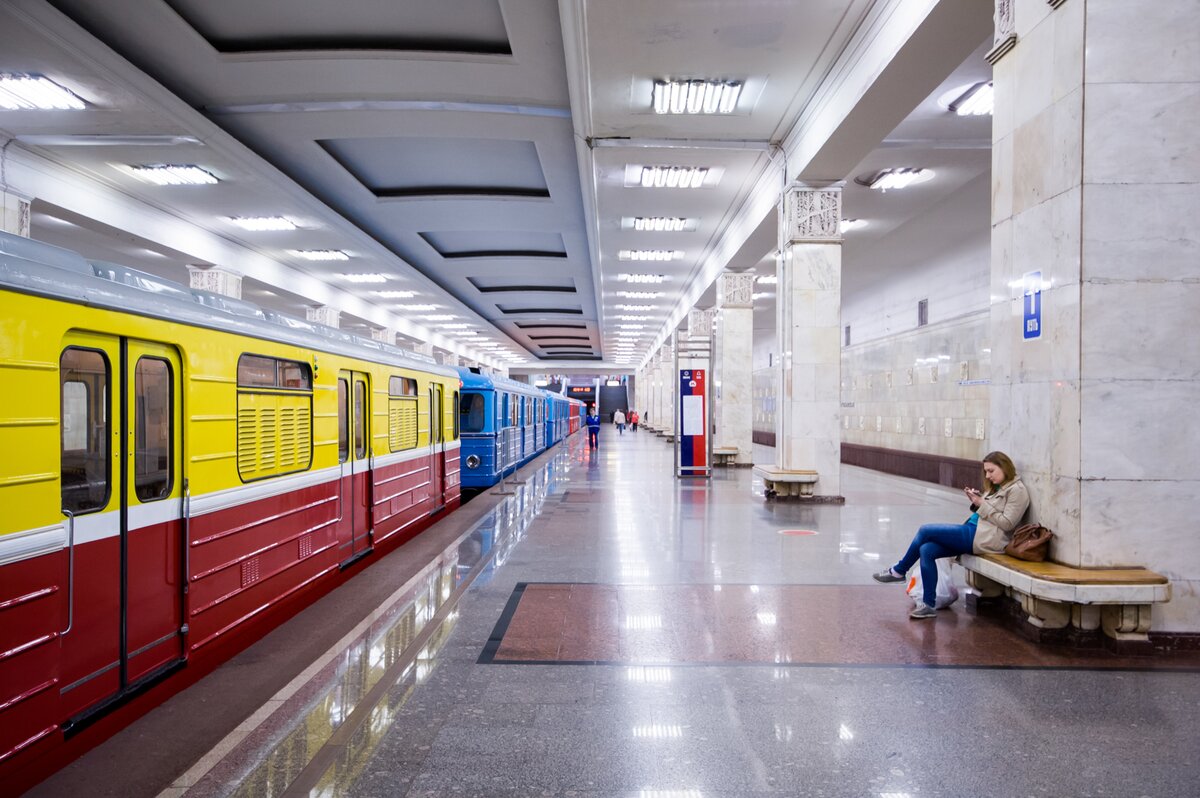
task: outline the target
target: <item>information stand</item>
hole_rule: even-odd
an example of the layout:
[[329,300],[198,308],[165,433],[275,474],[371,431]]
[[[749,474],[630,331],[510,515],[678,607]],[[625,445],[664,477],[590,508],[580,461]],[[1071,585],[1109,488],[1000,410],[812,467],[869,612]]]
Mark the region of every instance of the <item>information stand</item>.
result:
[[712,337],[681,336],[677,332],[675,345],[676,403],[675,469],[677,477],[711,477],[712,467],[711,383]]

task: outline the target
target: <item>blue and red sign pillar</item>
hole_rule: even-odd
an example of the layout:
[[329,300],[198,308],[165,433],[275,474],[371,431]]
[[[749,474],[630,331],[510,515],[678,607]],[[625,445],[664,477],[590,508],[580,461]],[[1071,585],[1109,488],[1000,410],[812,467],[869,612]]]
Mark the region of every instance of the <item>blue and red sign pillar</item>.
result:
[[680,476],[710,476],[709,447],[709,409],[705,368],[680,368],[679,373],[679,395],[677,426],[678,463],[677,470]]

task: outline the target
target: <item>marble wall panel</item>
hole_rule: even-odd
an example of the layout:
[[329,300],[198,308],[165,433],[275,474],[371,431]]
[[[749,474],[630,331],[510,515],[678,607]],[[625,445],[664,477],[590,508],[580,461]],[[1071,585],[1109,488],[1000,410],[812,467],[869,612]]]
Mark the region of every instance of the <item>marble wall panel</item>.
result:
[[1087,186],[1083,213],[1083,226],[1087,233],[1083,245],[1084,279],[1135,280],[1150,277],[1178,280],[1200,280],[1200,182],[1172,184],[1097,184]]
[[[1152,280],[1143,282],[1124,282],[1090,281],[1083,286],[1085,314],[1081,347],[1082,377],[1089,380],[1121,379],[1179,381],[1190,382],[1194,391],[1200,387],[1200,348],[1189,335],[1181,335],[1181,331],[1189,331],[1196,324],[1200,303],[1200,282],[1189,282]],[[1194,393],[1192,397],[1200,399],[1200,393]]]
[[1080,277],[1081,199],[1082,189],[1077,186],[1046,200],[1013,217],[1012,260],[1004,290],[1010,298],[1020,299],[1024,286],[1019,282],[1026,272],[1040,270],[1044,281],[1055,287],[1079,283]]
[[993,97],[992,136],[993,146],[1002,139],[1010,137],[1015,127],[1016,82],[1015,78],[1017,58],[1003,58],[993,66]]
[[[1013,79],[1014,103],[1013,125],[1018,129],[1043,112],[1053,103],[1054,79],[1054,25],[1052,19],[1031,17],[1029,13],[1022,14],[1018,5],[1017,23],[1025,28],[1023,33],[1018,33],[1017,47],[1002,59],[1001,63],[1011,58],[1014,63]],[[1028,6],[1036,8],[1037,2],[1025,2]]]
[[1052,10],[1044,0],[1015,0],[1014,17],[1015,29],[1019,42],[1030,38],[1036,29],[1049,21]]
[[1152,614],[1152,627],[1153,631],[1172,632],[1196,632],[1196,619],[1200,617],[1200,580],[1188,579],[1178,579],[1171,582],[1171,600],[1164,604],[1155,605]]
[[1196,21],[1196,0],[1088,0],[1085,6],[1089,42],[1086,63],[1087,81],[1098,83],[1134,82],[1143,83],[1166,82],[1200,82],[1200,25]]
[[[1179,501],[1180,484],[1177,480],[1161,481],[1084,480],[1081,487],[1081,533],[1084,539],[1083,564],[1091,566],[1114,565],[1144,566],[1175,579],[1189,577],[1200,572],[1200,546],[1196,545],[1195,516],[1191,502]],[[1200,489],[1200,482],[1191,475],[1181,475],[1190,495]]]
[[1087,155],[1084,164],[1084,182],[1090,183],[1195,183],[1200,181],[1200,83],[1131,83],[1127,84],[1088,84],[1084,124],[1084,144]]
[[1057,101],[1078,89],[1084,83],[1084,43],[1086,4],[1075,2],[1059,7],[1052,17],[1054,28],[1054,46],[1053,65],[1054,84],[1052,90],[1052,100]]
[[[1192,430],[1191,421],[1185,421],[1183,427],[1170,423],[1170,419],[1189,419],[1195,412],[1198,385],[1196,381],[1088,380],[1081,385],[1081,468],[1084,479],[1145,480],[1187,479],[1196,466],[1196,437],[1180,430]],[[1177,485],[1179,499],[1190,504],[1194,496],[1186,493]]]
[[994,142],[992,149],[992,171],[993,175],[992,186],[991,220],[1004,220],[1010,218],[1013,212],[1013,190],[1012,186],[1013,174],[1013,136],[1006,136]]

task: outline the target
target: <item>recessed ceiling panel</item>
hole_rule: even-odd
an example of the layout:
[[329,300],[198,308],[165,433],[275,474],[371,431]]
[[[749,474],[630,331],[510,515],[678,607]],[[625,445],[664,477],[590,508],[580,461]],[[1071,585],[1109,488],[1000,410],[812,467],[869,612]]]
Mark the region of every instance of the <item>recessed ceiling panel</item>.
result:
[[571,323],[516,323],[516,327],[522,330],[547,329],[550,330],[562,329],[581,330],[587,330],[587,324]]
[[559,314],[582,315],[582,308],[578,305],[567,305],[559,307],[534,306],[526,307],[517,305],[497,304],[497,308],[503,313],[507,315],[528,314],[550,315]]
[[502,230],[481,231],[421,232],[420,236],[444,258],[476,258],[521,257],[567,258],[567,253],[561,234]]
[[321,139],[317,143],[378,198],[458,195],[540,197],[549,198],[549,191],[534,142],[526,140],[396,137]]
[[520,293],[539,292],[577,293],[573,278],[549,278],[483,277],[468,277],[468,281],[478,290],[483,293],[522,292]]
[[279,3],[266,0],[166,0],[169,5],[216,50],[223,53],[277,51],[352,50],[389,50],[450,52],[511,55],[511,48],[498,0],[394,0],[366,3],[290,2],[282,10]]

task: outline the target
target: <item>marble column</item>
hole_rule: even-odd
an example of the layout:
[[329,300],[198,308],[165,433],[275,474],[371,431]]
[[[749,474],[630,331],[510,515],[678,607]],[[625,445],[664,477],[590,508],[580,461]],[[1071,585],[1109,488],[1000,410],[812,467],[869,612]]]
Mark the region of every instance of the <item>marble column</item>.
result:
[[[1059,5],[1015,2],[1011,49],[993,54],[995,100],[992,171],[991,448],[1010,453],[1031,492],[1033,517],[1055,530],[1052,558],[1077,566],[1142,565],[1170,577],[1172,601],[1153,610],[1154,631],[1200,633],[1200,546],[1195,541],[1193,500],[1200,486],[1195,466],[1195,410],[1200,391],[1200,348],[1190,343],[1200,301],[1200,101],[1200,63],[1196,47],[1200,18],[1195,0],[1069,0]],[[1148,629],[1148,613],[1118,634]]]
[[752,358],[753,340],[753,274],[723,273],[718,277],[717,302],[719,321],[716,327],[714,361],[714,419],[715,427],[714,448],[737,448],[734,464],[749,465],[753,462],[752,416],[753,412]]
[[845,501],[840,494],[840,358],[841,186],[794,185],[785,192],[779,225],[784,237],[783,255],[778,266],[777,327],[780,355],[776,428],[776,462],[770,466],[756,466],[756,473],[762,476],[769,496],[836,503]]
[[308,321],[318,323],[329,327],[338,328],[340,325],[340,311],[329,306],[321,305],[319,306],[310,306],[306,308],[306,317]]
[[675,401],[677,390],[674,351],[672,345],[664,345],[661,350],[661,357],[659,370],[660,376],[659,409],[657,414],[658,420],[656,430],[670,440],[674,440],[675,422]]
[[14,235],[28,238],[30,234],[31,216],[31,200],[26,197],[0,185],[0,231]]
[[242,275],[238,272],[218,267],[189,266],[188,267],[190,288],[209,292],[236,299],[242,299]]

